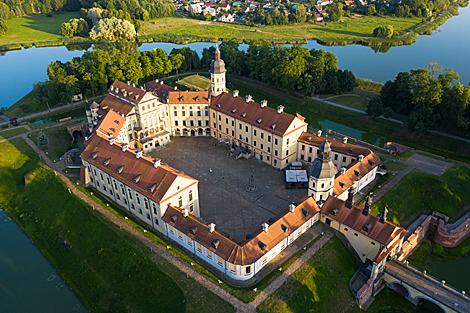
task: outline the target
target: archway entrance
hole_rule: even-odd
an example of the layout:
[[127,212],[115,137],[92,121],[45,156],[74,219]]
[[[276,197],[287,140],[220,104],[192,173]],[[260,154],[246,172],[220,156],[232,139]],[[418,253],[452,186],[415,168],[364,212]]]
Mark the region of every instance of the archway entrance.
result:
[[432,301],[425,298],[418,298],[418,305],[419,305],[425,308],[434,313],[444,313],[445,311],[438,305]]
[[391,290],[392,289],[401,295],[407,298],[408,298],[410,294],[407,288],[404,286],[398,283],[393,283],[391,284],[390,285]]
[[193,136],[195,136],[195,131],[193,130],[192,129],[190,135]]

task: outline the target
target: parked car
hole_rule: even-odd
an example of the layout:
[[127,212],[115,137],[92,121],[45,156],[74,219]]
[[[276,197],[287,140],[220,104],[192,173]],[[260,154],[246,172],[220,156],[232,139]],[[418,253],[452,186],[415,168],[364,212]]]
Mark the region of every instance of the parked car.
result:
[[16,126],[20,125],[20,124],[17,118],[11,118],[10,121],[9,121],[12,126]]

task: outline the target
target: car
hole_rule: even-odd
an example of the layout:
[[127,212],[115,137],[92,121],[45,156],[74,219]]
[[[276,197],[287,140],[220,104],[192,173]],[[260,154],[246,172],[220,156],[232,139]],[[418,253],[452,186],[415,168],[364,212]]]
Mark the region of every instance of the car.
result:
[[12,126],[16,126],[20,125],[20,124],[17,118],[11,118],[10,121],[9,121]]

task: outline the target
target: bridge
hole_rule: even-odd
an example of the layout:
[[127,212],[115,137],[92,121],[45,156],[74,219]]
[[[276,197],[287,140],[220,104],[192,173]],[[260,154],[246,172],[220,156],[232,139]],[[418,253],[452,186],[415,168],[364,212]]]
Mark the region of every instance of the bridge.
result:
[[438,307],[443,312],[450,313],[459,312],[470,312],[470,298],[466,295],[464,291],[459,291],[448,285],[444,281],[440,281],[429,275],[424,271],[422,272],[406,263],[408,262],[403,263],[395,260],[392,260],[387,262],[383,278],[388,286],[400,293],[413,303],[417,304],[421,301],[429,301],[434,306]]

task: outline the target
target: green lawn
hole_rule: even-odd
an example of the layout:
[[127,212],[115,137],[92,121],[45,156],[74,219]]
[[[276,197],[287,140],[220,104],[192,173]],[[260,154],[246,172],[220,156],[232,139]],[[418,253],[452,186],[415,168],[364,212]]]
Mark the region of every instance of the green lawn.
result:
[[364,111],[367,109],[367,106],[370,99],[379,95],[377,92],[371,91],[366,91],[359,90],[348,92],[344,95],[337,96],[329,95],[331,97],[328,101],[343,105]]
[[404,170],[409,167],[405,164],[397,161],[399,160],[395,160],[396,162],[391,161],[386,163],[385,166],[386,167],[388,171],[395,172],[400,172],[404,171]]
[[180,80],[180,83],[186,83],[194,85],[204,90],[206,90],[210,88],[210,79],[205,78],[197,75],[194,75],[187,77]]
[[[68,192],[64,183],[54,175],[52,171],[41,168],[38,157],[23,139],[15,139],[10,142],[0,144],[0,204],[25,231],[30,236],[71,288],[92,312],[233,312],[233,307],[201,286],[165,260],[153,253],[137,239],[105,219],[96,211]],[[32,178],[25,189],[24,174]]]
[[7,130],[1,131],[0,134],[0,141],[6,139],[22,134],[28,132],[28,131],[26,128],[22,127],[15,127],[15,128]]
[[8,23],[9,30],[6,35],[0,37],[0,46],[3,45],[17,43],[34,43],[42,41],[62,39],[64,38],[60,32],[62,23],[74,18],[79,18],[79,12],[68,12],[63,14],[54,13],[53,17],[48,18],[45,14],[35,14],[19,17],[15,17],[9,20]]
[[22,114],[23,112],[20,106],[26,103],[31,102],[34,100],[33,92],[32,91],[28,93],[14,104],[7,109],[4,113],[9,117],[12,118],[16,118],[24,116]]
[[[49,146],[44,150],[52,162],[53,161],[59,162],[60,157],[64,155],[64,153],[73,148],[77,148],[76,143],[72,144],[72,138],[68,132],[66,126],[62,125],[43,130],[49,140]],[[37,143],[37,136],[40,131],[35,131],[29,135],[31,135],[30,139],[35,143]]]
[[459,164],[455,164],[442,175],[438,176],[415,169],[407,175],[390,191],[371,207],[374,214],[378,214],[386,204],[389,210],[388,215],[388,219],[394,223],[406,226],[411,223],[412,219],[425,212],[437,211],[450,217],[451,221],[459,217],[463,213],[463,209],[470,203],[470,169],[465,166]]

